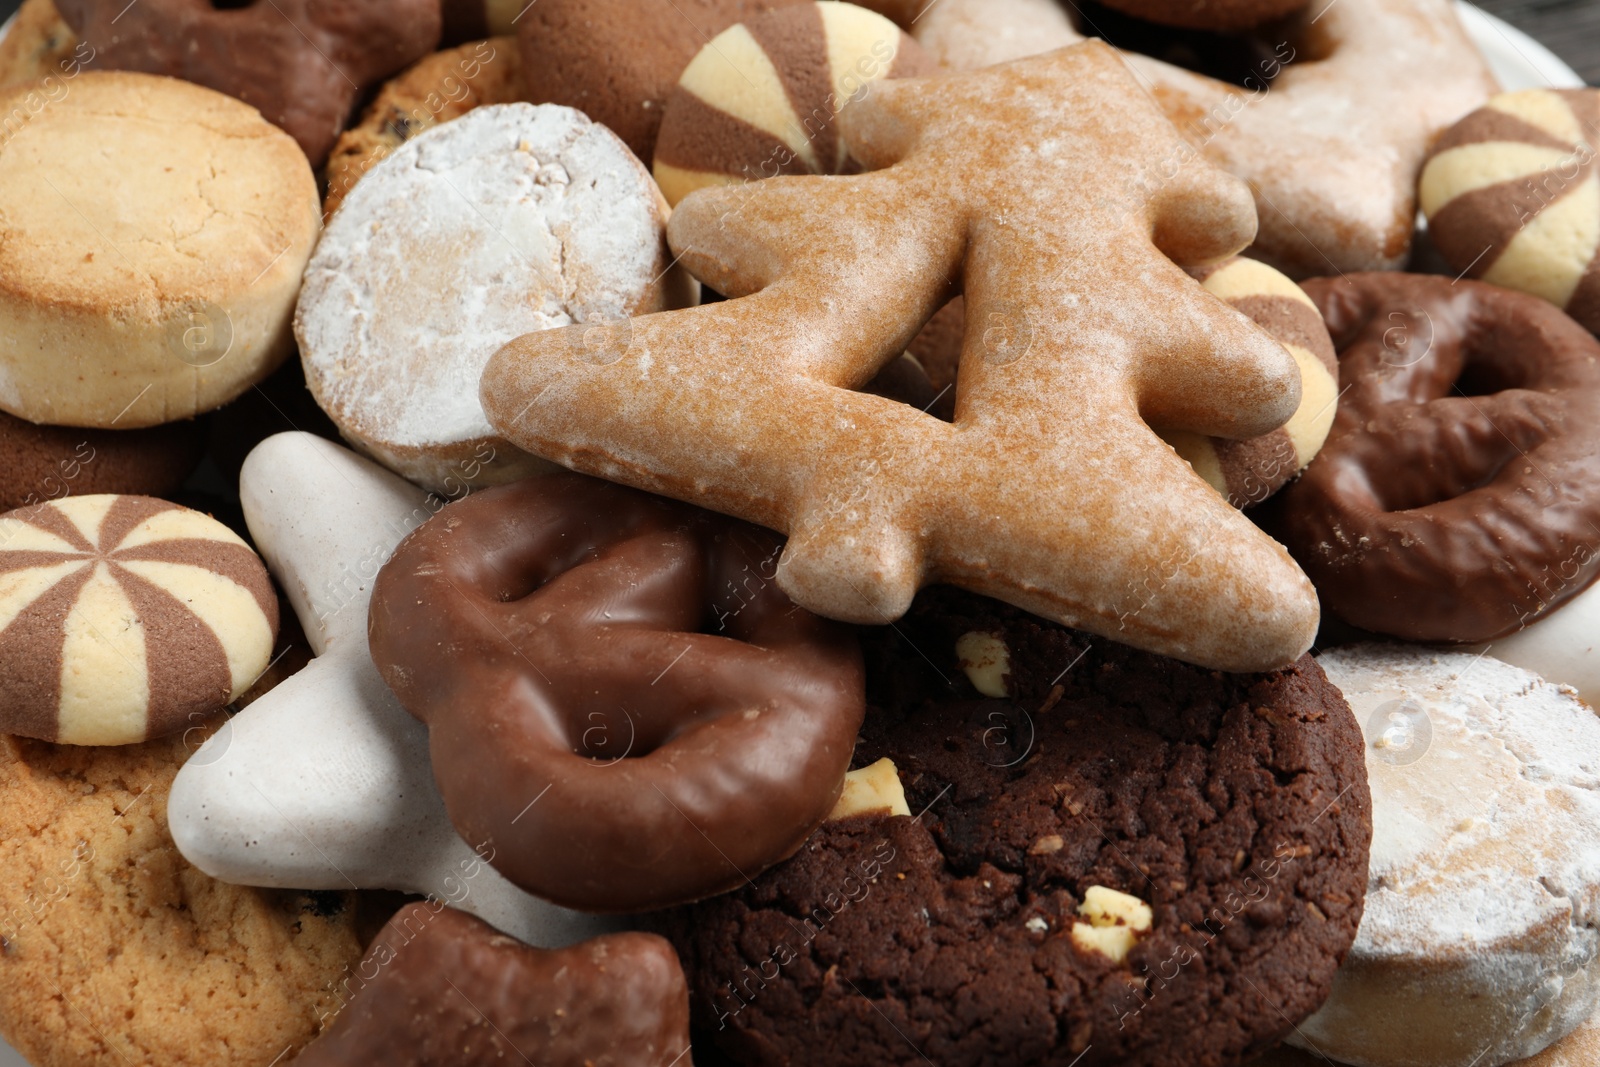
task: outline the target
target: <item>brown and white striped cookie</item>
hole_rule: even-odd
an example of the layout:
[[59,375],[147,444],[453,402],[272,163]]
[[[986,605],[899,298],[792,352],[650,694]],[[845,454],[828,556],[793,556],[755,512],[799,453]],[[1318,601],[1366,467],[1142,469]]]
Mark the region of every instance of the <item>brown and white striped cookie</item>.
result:
[[123,495],[91,495],[63,499],[0,515],[0,731],[68,744],[103,745],[134,743],[190,726],[193,714],[213,712],[244,692],[267,667],[278,627],[278,604],[264,564],[235,533],[204,514],[153,498]]
[[1600,334],[1600,175],[1596,161],[1596,145],[1600,143],[1600,89],[1551,90],[1537,89],[1500,94],[1445,132],[1426,161],[1420,178],[1419,203],[1428,220],[1431,240],[1451,266],[1473,278],[1536,295],[1564,309],[1588,329]]
[[934,73],[935,67],[918,45],[885,17],[852,4],[825,1],[780,9],[731,27],[705,45],[687,67],[667,104],[655,149],[653,174],[672,206],[696,189],[787,174],[836,174],[856,170],[834,119],[846,104],[868,91],[872,81]]
[[1185,431],[1161,431],[1161,435],[1207,481],[1237,507],[1249,508],[1266,500],[1299,474],[1311,462],[1326,440],[1335,416],[1338,393],[1338,367],[1336,351],[1320,312],[1304,291],[1284,274],[1255,260],[1237,256],[1215,265],[1189,271],[1204,288],[1256,322],[1294,357],[1301,371],[1302,401],[1286,425],[1254,439],[1239,441],[1211,438]]

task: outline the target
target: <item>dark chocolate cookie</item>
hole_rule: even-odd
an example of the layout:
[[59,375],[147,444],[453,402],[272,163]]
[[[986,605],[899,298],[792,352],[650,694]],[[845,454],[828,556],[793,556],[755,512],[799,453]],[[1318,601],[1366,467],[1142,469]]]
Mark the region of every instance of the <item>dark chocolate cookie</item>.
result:
[[[881,709],[870,716],[855,758],[860,767],[887,755],[897,762],[913,816],[860,816],[824,825],[793,858],[738,891],[661,917],[690,977],[696,1024],[723,1050],[743,1064],[1138,1065],[1230,1066],[1270,1047],[1325,999],[1335,968],[1352,943],[1362,912],[1372,820],[1360,732],[1344,700],[1310,657],[1271,675],[1232,675],[1204,670],[1069,631],[991,601],[939,588],[924,594],[907,619],[878,638],[874,687]],[[1010,668],[982,680],[1005,699],[981,699],[958,665],[955,643],[969,632],[1000,636]],[[1124,916],[1092,915],[1102,899]]]
[[100,430],[38,425],[0,411],[0,513],[72,495],[112,493],[163,496],[176,492],[200,460],[206,433],[205,421],[185,421],[137,430]]

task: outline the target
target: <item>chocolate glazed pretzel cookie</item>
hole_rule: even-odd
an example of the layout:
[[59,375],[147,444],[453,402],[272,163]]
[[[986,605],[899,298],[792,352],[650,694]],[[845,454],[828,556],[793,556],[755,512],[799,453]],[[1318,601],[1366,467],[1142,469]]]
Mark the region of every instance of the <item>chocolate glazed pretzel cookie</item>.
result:
[[759,528],[562,471],[478,493],[446,508],[403,542],[376,582],[368,626],[374,663],[405,707],[429,726],[434,773],[455,826],[470,841],[494,841],[496,868],[511,881],[550,901],[596,913],[641,910],[725,891],[791,853],[824,818],[839,795],[865,708],[860,650],[847,630],[794,606],[771,579],[782,539]]
[[1600,572],[1600,344],[1566,314],[1535,297],[1481,283],[1373,272],[1307,282],[1305,288],[1322,310],[1340,355],[1340,379],[1347,387],[1324,451],[1282,498],[1285,542],[1316,585],[1324,605],[1355,626],[1414,640],[1487,641],[1515,631],[1582,591]]

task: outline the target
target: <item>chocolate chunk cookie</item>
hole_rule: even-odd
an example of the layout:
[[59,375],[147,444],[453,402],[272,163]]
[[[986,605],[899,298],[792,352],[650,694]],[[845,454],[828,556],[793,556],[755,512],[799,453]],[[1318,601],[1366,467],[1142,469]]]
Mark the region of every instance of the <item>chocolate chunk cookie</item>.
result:
[[797,854],[741,891],[667,914],[660,922],[683,956],[696,1022],[719,1047],[743,1064],[871,1064],[1232,1065],[1269,1048],[1322,1001],[1362,917],[1372,815],[1360,731],[1342,697],[1310,657],[1271,675],[1231,675],[1200,669],[1066,630],[991,601],[937,588],[924,594],[906,621],[877,635],[873,687],[880,710],[869,716],[855,759],[859,767],[890,756],[898,765],[912,816],[860,816],[826,824]]

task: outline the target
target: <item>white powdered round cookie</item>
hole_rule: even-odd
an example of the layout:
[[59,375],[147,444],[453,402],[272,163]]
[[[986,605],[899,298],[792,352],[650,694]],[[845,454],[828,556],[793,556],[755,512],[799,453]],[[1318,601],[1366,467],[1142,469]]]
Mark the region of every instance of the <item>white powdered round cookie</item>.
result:
[[1290,1036],[1290,1042],[1358,1067],[1494,1067],[1534,1055],[1586,1022],[1600,996],[1600,718],[1570,690],[1489,657],[1370,643],[1327,651],[1318,662],[1345,694],[1365,732],[1374,824],[1368,898],[1357,941],[1337,974],[1329,1001]]
[[567,107],[517,103],[482,107],[422,134],[393,152],[352,190],[327,229],[307,269],[295,323],[309,387],[349,441],[419,485],[455,496],[467,488],[513,481],[545,466],[493,433],[478,400],[483,364],[504,344],[525,333],[584,322],[595,323],[597,359],[625,350],[627,318],[687,303],[691,283],[672,264],[664,235],[667,207],[647,170],[611,131]]

